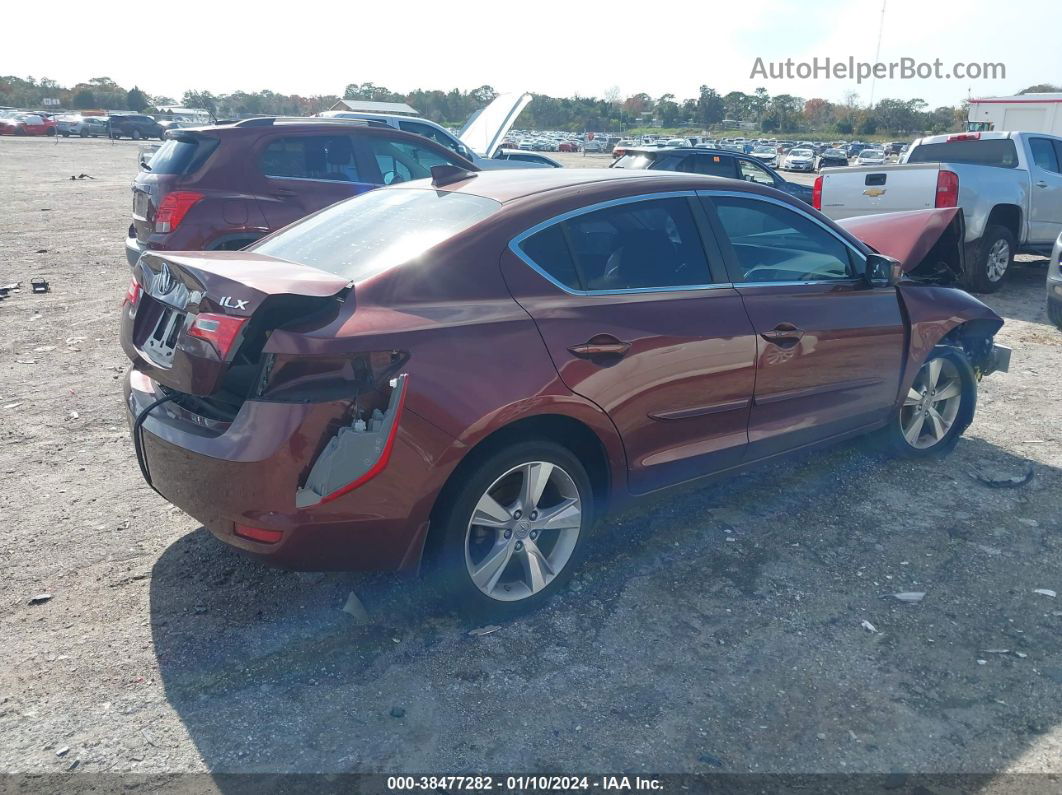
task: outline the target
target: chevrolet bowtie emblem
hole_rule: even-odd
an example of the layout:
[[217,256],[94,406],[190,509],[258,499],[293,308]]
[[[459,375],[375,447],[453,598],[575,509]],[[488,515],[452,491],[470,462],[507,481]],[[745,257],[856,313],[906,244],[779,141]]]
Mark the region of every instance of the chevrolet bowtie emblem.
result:
[[869,188],[863,191],[864,195],[872,197],[878,197],[886,193],[886,189],[878,188]]

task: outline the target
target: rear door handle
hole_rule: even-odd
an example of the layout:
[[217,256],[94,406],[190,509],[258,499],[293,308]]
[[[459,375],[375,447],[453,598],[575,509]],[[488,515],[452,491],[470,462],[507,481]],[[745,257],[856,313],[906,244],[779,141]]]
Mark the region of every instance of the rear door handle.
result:
[[583,358],[589,358],[597,356],[623,356],[631,348],[631,343],[622,341],[610,335],[597,335],[587,342],[571,346],[567,349],[574,355]]
[[803,337],[805,332],[794,325],[789,323],[781,323],[773,329],[761,332],[761,336],[766,340],[774,343],[799,341]]
[[1047,188],[1048,187],[1048,183],[1044,180],[1040,180],[1035,183],[1037,187],[1043,188]]

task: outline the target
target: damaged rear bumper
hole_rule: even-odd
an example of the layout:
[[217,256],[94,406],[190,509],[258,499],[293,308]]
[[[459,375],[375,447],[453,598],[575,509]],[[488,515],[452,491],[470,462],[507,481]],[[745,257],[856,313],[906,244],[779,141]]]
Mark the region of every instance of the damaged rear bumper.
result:
[[[304,507],[296,506],[296,494],[303,485],[315,459],[334,436],[347,407],[343,400],[319,403],[286,403],[248,400],[231,423],[211,423],[170,402],[154,408],[142,425],[143,458],[152,484],[162,496],[196,519],[220,540],[281,567],[309,570],[408,569],[418,564],[431,508],[450,468],[439,463],[454,441],[412,412],[404,411],[394,437],[393,449],[385,468],[369,481],[331,501]],[[134,369],[126,376],[125,397],[131,427],[139,413],[164,394],[156,382]],[[277,541],[268,543],[237,535],[237,525],[264,531]]]

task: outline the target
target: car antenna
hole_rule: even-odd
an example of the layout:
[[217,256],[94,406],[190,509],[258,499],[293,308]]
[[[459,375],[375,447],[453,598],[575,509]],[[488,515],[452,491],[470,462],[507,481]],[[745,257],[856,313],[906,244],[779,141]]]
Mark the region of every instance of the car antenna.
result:
[[475,177],[477,173],[458,166],[446,164],[448,165],[435,165],[430,169],[432,184],[437,187],[440,187]]

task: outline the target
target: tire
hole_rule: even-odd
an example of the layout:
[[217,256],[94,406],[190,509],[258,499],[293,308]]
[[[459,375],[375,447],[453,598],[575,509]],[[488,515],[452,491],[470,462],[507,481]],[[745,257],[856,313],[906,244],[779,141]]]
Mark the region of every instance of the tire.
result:
[[56,132],[55,128],[48,128],[44,134],[48,137],[55,137],[56,133]]
[[1062,302],[1057,301],[1053,301],[1049,299],[1047,303],[1047,313],[1050,320],[1056,327],[1062,330]]
[[[977,380],[968,359],[960,349],[941,346],[934,350],[919,369],[912,386],[900,407],[879,435],[887,451],[895,456],[907,458],[928,458],[946,455],[953,450],[959,438],[972,421],[976,407]],[[933,398],[935,393],[950,392],[952,385],[958,389],[958,395]],[[934,418],[934,414],[944,425],[939,424]]]
[[142,139],[142,135],[138,129],[133,129],[131,136],[132,139],[138,141]]
[[[594,496],[587,472],[575,454],[555,442],[541,440],[522,442],[507,446],[474,465],[442,499],[433,517],[435,561],[447,599],[465,616],[503,620],[535,608],[561,590],[581,561],[586,548],[585,541],[593,525]],[[539,499],[531,504],[523,495],[528,483],[540,483]],[[553,528],[542,527],[539,512],[556,511]]]
[[984,234],[976,247],[976,254],[973,265],[969,267],[966,279],[967,288],[972,292],[985,293],[995,292],[1001,287],[1012,267],[1016,245],[1013,234],[1005,227],[998,225],[987,226]]

